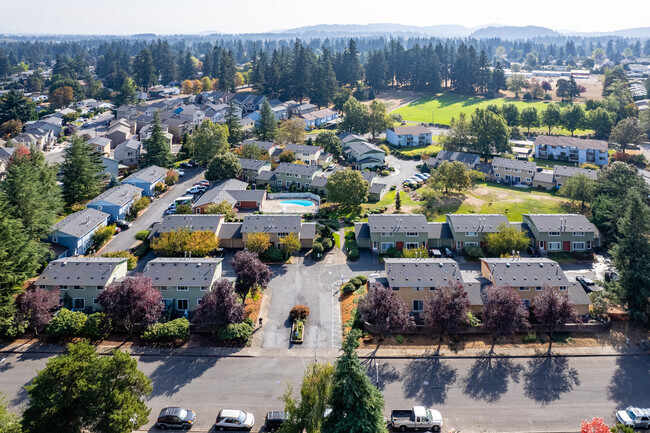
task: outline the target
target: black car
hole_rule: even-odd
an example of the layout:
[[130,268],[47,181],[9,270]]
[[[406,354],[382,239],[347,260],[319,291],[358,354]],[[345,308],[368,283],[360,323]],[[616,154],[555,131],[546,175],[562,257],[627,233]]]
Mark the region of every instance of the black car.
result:
[[190,430],[196,419],[196,414],[194,411],[185,409],[178,407],[168,407],[163,409],[162,409],[157,419],[156,426],[157,428],[162,430],[167,429],[175,429]]
[[271,411],[266,414],[265,418],[264,431],[275,432],[280,428],[284,422],[285,418],[285,413],[282,411]]
[[450,248],[445,247],[443,248],[442,249],[442,254],[447,258],[453,258],[454,256],[453,252],[449,249]]
[[596,289],[595,282],[589,278],[580,276],[576,276],[576,281],[580,283],[586,293],[590,293]]
[[541,257],[541,255],[538,248],[534,246],[529,246],[527,249],[528,254],[532,257]]
[[132,223],[124,220],[116,220],[115,223],[116,227],[122,229],[120,230],[125,230],[129,228],[130,228]]

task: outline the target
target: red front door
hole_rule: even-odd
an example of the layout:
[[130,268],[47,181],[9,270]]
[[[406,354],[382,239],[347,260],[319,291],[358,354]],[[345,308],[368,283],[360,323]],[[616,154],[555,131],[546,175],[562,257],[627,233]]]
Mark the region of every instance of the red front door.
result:
[[398,251],[402,251],[403,250],[403,246],[404,246],[403,242],[396,242],[396,249],[397,247]]
[[567,251],[566,252],[570,251],[570,241],[564,241],[563,244],[563,251]]

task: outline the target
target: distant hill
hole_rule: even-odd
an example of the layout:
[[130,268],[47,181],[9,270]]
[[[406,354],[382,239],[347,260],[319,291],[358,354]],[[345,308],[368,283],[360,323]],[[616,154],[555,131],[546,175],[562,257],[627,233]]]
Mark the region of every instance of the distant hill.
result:
[[549,28],[534,26],[525,26],[521,27],[511,26],[491,26],[479,29],[471,33],[470,37],[478,39],[482,39],[497,38],[509,40],[520,39],[528,39],[540,37],[554,37],[561,36],[561,34]]
[[318,36],[333,36],[337,37],[346,36],[355,36],[377,34],[418,34],[442,37],[464,37],[469,35],[473,29],[471,29],[458,25],[441,25],[422,27],[398,24],[386,23],[376,23],[363,25],[352,24],[348,25],[335,24],[331,25],[326,24],[309,26],[277,31],[273,33],[297,35]]

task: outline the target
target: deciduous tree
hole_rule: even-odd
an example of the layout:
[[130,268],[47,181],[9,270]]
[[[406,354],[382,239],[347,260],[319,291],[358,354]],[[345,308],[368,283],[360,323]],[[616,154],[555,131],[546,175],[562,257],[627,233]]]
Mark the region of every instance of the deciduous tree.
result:
[[295,252],[300,250],[301,248],[300,240],[292,233],[291,233],[286,236],[280,238],[279,243],[280,243],[280,247],[287,255],[291,255]]
[[343,113],[343,120],[339,125],[339,130],[361,134],[366,134],[369,130],[369,116],[368,107],[364,105],[355,98],[351,96],[343,105],[342,111]]
[[568,323],[575,323],[580,321],[580,317],[576,311],[574,306],[569,299],[567,294],[561,294],[548,285],[544,285],[542,293],[537,293],[532,302],[532,310],[539,323],[550,333],[549,352],[550,352],[554,333],[558,328]]
[[194,152],[195,159],[202,164],[207,164],[217,155],[223,154],[227,152],[229,148],[228,141],[228,129],[226,125],[216,124],[207,118],[203,122],[190,138]]
[[19,296],[18,302],[20,306],[20,311],[22,319],[28,322],[30,327],[33,329],[36,335],[40,332],[44,330],[49,323],[53,315],[60,303],[60,292],[58,289],[50,290],[38,288],[28,289]]
[[534,107],[527,107],[522,110],[520,118],[521,126],[526,127],[529,135],[530,133],[530,128],[534,126],[539,126],[539,121],[537,109]]
[[74,92],[72,88],[68,86],[64,86],[58,88],[51,92],[48,99],[51,104],[56,108],[61,108],[66,107],[71,104],[74,100]]
[[629,118],[622,119],[612,130],[610,138],[612,142],[616,143],[623,152],[624,152],[629,145],[638,145],[647,140],[647,135],[643,127],[638,118],[632,117],[627,117]]
[[283,121],[280,125],[277,137],[278,142],[285,144],[290,143],[300,144],[304,142],[306,134],[305,127],[305,123],[299,119],[294,118]]
[[372,136],[372,140],[374,141],[378,135],[384,132],[389,125],[389,119],[386,113],[386,108],[384,104],[376,100],[373,100],[370,105],[368,112],[368,128]]
[[500,116],[492,112],[481,109],[477,109],[472,115],[470,126],[470,130],[473,137],[472,149],[487,159],[490,155],[504,153],[510,150],[509,140],[510,132],[505,120]]
[[584,126],[585,120],[585,112],[583,106],[578,104],[575,104],[562,110],[561,123],[563,127],[571,132],[571,136],[573,136],[574,131]]
[[232,206],[228,201],[225,200],[221,202],[209,205],[203,210],[202,214],[217,214],[223,215],[226,221],[232,220],[235,216],[235,212]]
[[581,213],[585,213],[585,203],[590,201],[594,198],[596,181],[583,174],[578,174],[567,179],[560,189],[559,194],[572,200],[581,202]]
[[470,126],[470,124],[465,113],[461,112],[458,116],[458,118],[452,118],[450,124],[450,129],[447,135],[441,137],[443,146],[445,150],[458,151],[464,151],[471,145],[472,141]]
[[352,208],[360,206],[363,202],[367,201],[369,192],[369,183],[363,177],[359,171],[354,171],[348,168],[338,171],[331,175],[327,180],[326,187],[328,191],[327,197],[328,201],[338,203],[345,207]]
[[300,401],[294,395],[293,388],[290,384],[282,398],[285,404],[285,419],[278,433],[320,433],[325,419],[331,394],[334,368],[331,364],[312,363],[305,370],[300,390]]
[[446,195],[449,189],[461,191],[471,187],[472,181],[464,164],[458,161],[450,162],[444,160],[436,169],[433,173],[429,182],[431,184],[441,189],[443,188]]
[[248,250],[259,255],[264,253],[271,245],[270,240],[270,236],[268,233],[260,232],[251,233],[247,236],[246,247]]
[[179,228],[178,230],[163,233],[152,240],[151,246],[154,251],[159,255],[170,257],[179,257],[189,253],[196,257],[204,257],[212,251],[216,250],[219,246],[219,241],[213,231],[191,231],[187,228]]
[[484,305],[482,316],[484,328],[493,335],[495,342],[498,337],[512,335],[519,329],[528,327],[528,314],[523,306],[520,298],[516,291],[509,286],[498,286],[492,285],[485,290]]
[[550,134],[552,128],[561,125],[562,118],[562,114],[559,106],[554,103],[550,103],[542,113],[541,123],[548,128],[548,134]]
[[332,154],[336,157],[341,156],[342,152],[342,147],[341,142],[334,132],[326,131],[319,134],[314,141],[315,144],[322,147],[325,151]]
[[496,232],[485,234],[485,240],[487,249],[490,255],[498,257],[505,254],[509,254],[513,251],[524,251],[530,243],[530,239],[525,232],[511,225],[502,222],[498,227]]
[[582,420],[580,428],[580,433],[610,433],[610,429],[606,423],[605,425],[604,419],[595,417],[590,421],[586,420]]
[[358,303],[358,310],[363,320],[373,326],[383,340],[388,333],[398,331],[407,331],[413,328],[414,322],[405,303],[391,289],[379,284],[375,284],[371,286],[366,294]]
[[198,324],[211,329],[213,337],[221,327],[231,324],[242,322],[244,315],[244,305],[237,299],[232,282],[226,279],[221,279],[213,283],[210,290],[203,295],[201,303],[196,309],[194,313],[194,322]]
[[259,289],[265,289],[272,278],[272,273],[269,267],[265,264],[261,262],[256,254],[250,251],[238,251],[231,261],[231,265],[236,274],[235,289],[242,299],[245,300],[248,294]]
[[210,181],[225,179],[235,179],[241,176],[242,170],[239,160],[231,151],[215,155],[208,165],[207,170],[205,174],[205,178]]
[[450,287],[444,287],[437,289],[424,299],[424,310],[421,317],[432,335],[437,334],[442,343],[444,333],[452,334],[456,332],[466,319],[470,306],[468,295],[461,283],[452,283]]

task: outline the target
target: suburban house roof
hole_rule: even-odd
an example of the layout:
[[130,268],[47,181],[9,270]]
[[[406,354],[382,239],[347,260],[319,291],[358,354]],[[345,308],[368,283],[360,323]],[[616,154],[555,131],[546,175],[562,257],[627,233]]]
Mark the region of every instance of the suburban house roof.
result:
[[166,175],[167,169],[158,166],[152,165],[136,172],[132,174],[121,182],[139,180],[150,183],[154,183],[158,181]]
[[504,215],[498,214],[447,214],[447,218],[451,227],[454,232],[480,232],[485,233],[496,232],[500,224],[505,223],[506,225],[510,225],[508,220]]
[[431,258],[417,259],[403,259],[385,258],[384,260],[386,267],[387,278],[388,282],[391,287],[448,287],[453,283],[463,283],[463,278],[457,263],[452,259],[435,259]]
[[241,231],[245,233],[263,232],[270,233],[297,233],[301,231],[301,216],[297,215],[247,215],[244,219]]
[[243,170],[256,170],[256,171],[260,169],[267,164],[269,164],[269,161],[252,159],[248,159],[240,158],[239,161],[240,165]]
[[87,144],[91,144],[98,145],[104,147],[109,145],[113,142],[108,138],[104,137],[96,137],[87,142],[89,143]]
[[267,151],[267,152],[277,145],[276,143],[272,142],[259,141],[250,139],[251,140],[245,140],[242,145],[251,144],[252,144],[262,149]]
[[316,223],[303,223],[300,230],[300,238],[303,239],[315,239],[316,229]]
[[223,218],[223,215],[203,214],[185,214],[181,215],[166,215],[160,223],[156,226],[155,231],[157,233],[164,233],[174,231],[180,228],[186,228],[192,231],[208,231],[216,233]]
[[553,287],[562,286],[569,286],[571,283],[565,275],[558,263],[546,258],[521,258],[517,259],[507,258],[482,258],[481,261],[485,262],[493,278],[493,283],[500,286],[507,285],[514,287],[523,287],[541,286],[547,284]]
[[157,258],[148,262],[142,275],[150,278],[153,286],[197,286],[204,287],[211,284],[215,280],[215,275],[220,269],[220,265],[223,259],[219,258]]
[[314,155],[323,149],[319,146],[313,146],[297,144],[290,143],[285,146],[284,150],[291,151],[298,153],[310,155]]
[[134,199],[134,197],[141,194],[143,190],[131,184],[122,184],[112,188],[102,193],[89,202],[88,205],[95,204],[102,202],[106,202],[120,206],[124,206]]
[[427,232],[427,221],[425,215],[369,215],[368,219],[368,223],[371,232]]
[[452,239],[452,234],[448,223],[438,222],[427,222],[429,239]]
[[219,230],[217,234],[218,239],[242,239],[242,232],[241,234],[242,223],[222,223]]
[[580,149],[593,149],[605,152],[608,150],[608,146],[607,141],[591,139],[583,139],[574,137],[558,136],[538,135],[535,141],[535,146],[540,145],[558,146],[567,147],[574,147]]
[[275,170],[275,174],[292,174],[302,176],[306,176],[311,177],[319,168],[314,165],[301,164],[285,163],[283,162],[278,165]]
[[346,148],[349,149],[360,155],[373,152],[377,152],[386,153],[375,145],[364,141],[355,141],[350,143]]
[[35,283],[38,286],[103,286],[109,281],[115,270],[118,265],[127,261],[127,258],[79,257],[70,257],[51,261]]
[[59,232],[78,238],[82,237],[91,231],[98,225],[106,220],[110,215],[104,212],[91,208],[86,209],[69,215],[57,223],[52,228],[52,233]]
[[355,239],[370,239],[370,231],[368,223],[364,222],[355,222],[354,225],[355,235]]
[[237,200],[233,198],[232,194],[229,193],[233,191],[245,190],[248,185],[246,182],[243,182],[236,179],[227,179],[215,183],[194,203],[194,207],[198,207],[214,203],[219,203],[223,201],[228,201],[231,205],[235,204]]
[[339,136],[340,139],[343,144],[356,141],[366,141],[364,140],[366,139],[361,136],[354,134],[350,132],[345,132]]
[[529,171],[536,171],[536,164],[535,162],[504,158],[499,157],[495,157],[492,162],[492,166],[495,168],[511,168]]
[[542,171],[540,172],[536,172],[534,175],[533,179],[538,182],[549,183],[553,183],[553,172],[547,171]]
[[596,179],[597,177],[598,171],[590,169],[585,169],[577,167],[564,166],[560,165],[555,165],[553,169],[553,173],[557,175],[570,177],[579,174],[581,174],[591,179]]
[[369,189],[369,193],[372,194],[378,194],[382,192],[387,186],[386,184],[378,183],[371,183]]
[[127,148],[135,150],[139,149],[142,147],[142,143],[139,141],[133,138],[131,138],[117,145],[113,152],[118,151]]
[[275,176],[275,172],[271,170],[262,170],[257,176],[256,180],[259,181],[267,181],[271,180]]
[[262,189],[260,190],[227,190],[226,192],[232,196],[237,202],[248,201],[254,201],[258,202],[264,200],[267,194],[266,190]]
[[480,162],[480,155],[470,153],[453,151],[441,150],[434,159],[429,159],[427,164],[431,165],[444,161],[456,162],[461,162],[465,164],[472,164],[474,165]]
[[595,226],[583,215],[577,214],[524,214],[534,225],[538,231],[543,233],[548,232],[596,232],[597,230]]
[[399,126],[392,128],[388,128],[391,130],[398,136],[405,135],[411,135],[430,134],[432,133],[430,129],[420,125],[414,126]]
[[13,154],[15,152],[16,148],[12,148],[0,147],[0,158],[10,158]]
[[326,117],[337,113],[335,111],[329,108],[324,108],[319,110],[307,113],[302,114],[301,117],[307,120],[314,120]]

